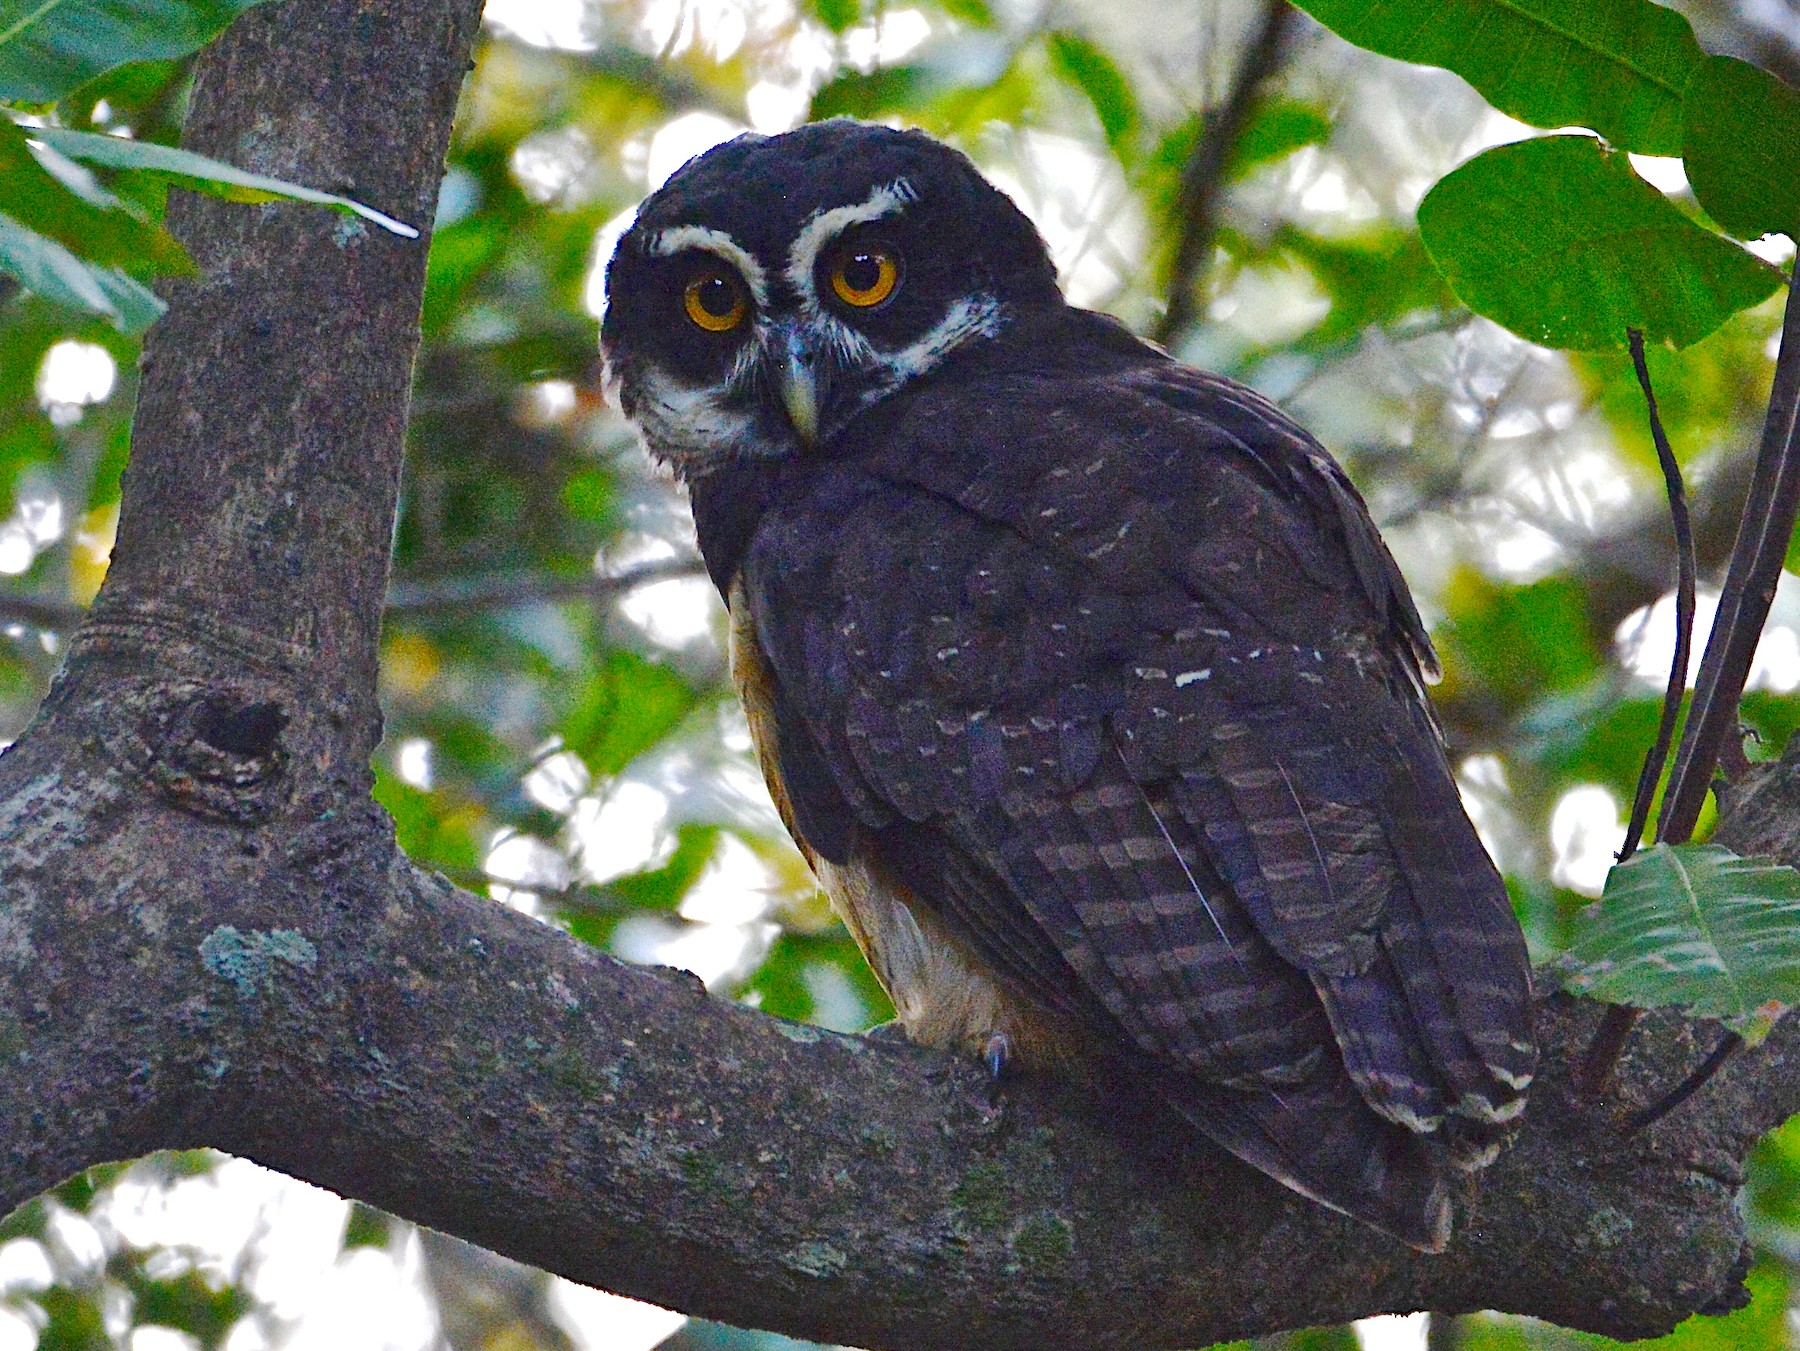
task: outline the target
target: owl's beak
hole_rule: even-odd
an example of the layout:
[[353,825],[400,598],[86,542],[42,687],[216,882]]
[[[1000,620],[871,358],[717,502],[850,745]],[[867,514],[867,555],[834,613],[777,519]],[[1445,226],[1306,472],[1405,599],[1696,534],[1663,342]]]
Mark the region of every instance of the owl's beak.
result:
[[802,335],[790,327],[779,336],[775,352],[778,381],[782,400],[791,424],[802,441],[809,446],[816,441],[819,425],[819,395],[817,378],[811,354]]

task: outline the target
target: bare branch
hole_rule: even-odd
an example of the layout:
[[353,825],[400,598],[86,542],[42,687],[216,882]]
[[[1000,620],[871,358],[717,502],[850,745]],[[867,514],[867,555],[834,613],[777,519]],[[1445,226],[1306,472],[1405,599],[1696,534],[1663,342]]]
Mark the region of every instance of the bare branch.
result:
[[1800,423],[1795,420],[1800,401],[1800,305],[1794,302],[1791,287],[1771,396],[1756,467],[1697,682],[1694,698],[1659,820],[1658,838],[1677,844],[1688,839],[1696,824],[1726,737],[1735,731],[1738,705],[1770,606],[1800,506]]
[[[113,720],[156,721],[157,705],[100,694],[0,763],[0,814],[14,827],[3,882],[9,903],[0,984],[0,1210],[85,1164],[160,1147],[215,1145],[575,1279],[713,1318],[833,1342],[902,1348],[1177,1347],[1396,1310],[1503,1308],[1623,1337],[1663,1331],[1695,1309],[1735,1299],[1744,1233],[1734,1198],[1754,1138],[1800,1104],[1800,1030],[1783,1025],[1767,1048],[1745,1055],[1682,1114],[1628,1139],[1613,1112],[1572,1093],[1565,1068],[1600,1014],[1597,1006],[1557,998],[1539,1008],[1545,1065],[1521,1139],[1459,1204],[1458,1236],[1447,1256],[1428,1259],[1286,1191],[1134,1102],[1126,1084],[1098,1103],[1047,1081],[1019,1080],[996,1098],[981,1067],[904,1046],[830,1034],[708,998],[691,976],[627,966],[404,864],[367,799],[240,824],[196,817],[180,780],[78,750]],[[1652,1015],[1621,1066],[1622,1112],[1678,1076],[1711,1039],[1709,1026]],[[211,810],[253,817],[269,785],[252,783]],[[198,732],[161,748],[181,764],[210,745]]]
[[1198,288],[1216,236],[1218,209],[1231,161],[1258,94],[1280,65],[1284,38],[1295,16],[1289,0],[1266,0],[1225,101],[1206,116],[1202,135],[1183,168],[1179,200],[1180,234],[1171,268],[1164,314],[1153,330],[1154,339],[1166,345],[1179,337],[1195,319]]
[[[388,592],[384,613],[391,615],[420,615],[448,611],[493,609],[577,599],[609,600],[647,583],[670,579],[704,576],[704,564],[697,558],[679,557],[649,561],[611,574],[590,573],[566,577],[540,573],[481,574],[397,581]],[[0,594],[0,623],[14,622],[45,630],[66,631],[78,625],[87,612],[77,605],[34,596]]]
[[1667,758],[1685,691],[1696,605],[1696,566],[1693,532],[1680,468],[1662,425],[1647,364],[1642,333],[1632,328],[1628,333],[1631,356],[1644,398],[1659,465],[1664,477],[1677,554],[1676,639],[1656,739],[1642,767],[1636,789],[1626,836],[1617,856],[1622,861],[1635,852],[1643,836],[1651,802]]
[[649,582],[705,575],[703,563],[696,557],[676,557],[645,562],[611,574],[590,573],[564,577],[535,573],[464,576],[398,582],[388,591],[386,613],[404,615],[453,610],[500,608],[542,602],[577,599],[608,600]]

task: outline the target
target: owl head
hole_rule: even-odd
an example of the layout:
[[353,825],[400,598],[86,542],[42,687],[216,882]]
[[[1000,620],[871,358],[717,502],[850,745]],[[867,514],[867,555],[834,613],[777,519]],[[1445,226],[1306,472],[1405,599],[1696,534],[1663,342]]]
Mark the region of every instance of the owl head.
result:
[[1046,246],[1027,218],[960,153],[918,132],[835,119],[772,137],[745,134],[692,160],[644,202],[609,264],[602,344],[625,411],[639,425],[653,453],[690,478],[729,463],[796,455],[824,445],[858,413],[1000,334],[1023,308],[1062,304]]

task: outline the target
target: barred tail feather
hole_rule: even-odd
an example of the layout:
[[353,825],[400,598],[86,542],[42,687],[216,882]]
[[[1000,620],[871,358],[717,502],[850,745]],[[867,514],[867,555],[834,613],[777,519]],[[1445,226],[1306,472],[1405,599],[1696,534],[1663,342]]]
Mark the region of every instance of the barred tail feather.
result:
[[1437,804],[1422,810],[1392,810],[1384,825],[1407,878],[1405,901],[1417,917],[1405,928],[1423,950],[1400,968],[1413,977],[1428,973],[1436,979],[1430,992],[1409,979],[1409,1002],[1427,1034],[1460,1043],[1471,1054],[1479,1075],[1458,1074],[1456,1111],[1492,1122],[1508,1122],[1520,1109],[1534,1069],[1528,956],[1503,884],[1466,817],[1454,807],[1454,784],[1442,763],[1434,771],[1407,760],[1399,798],[1411,804]]
[[1165,1075],[1157,1084],[1158,1092],[1174,1111],[1225,1149],[1300,1194],[1428,1253],[1443,1252],[1449,1241],[1453,1216],[1440,1173],[1429,1148],[1413,1133],[1372,1113],[1342,1070],[1333,1063],[1310,1082],[1280,1091],[1234,1091],[1192,1079],[1175,1080]]

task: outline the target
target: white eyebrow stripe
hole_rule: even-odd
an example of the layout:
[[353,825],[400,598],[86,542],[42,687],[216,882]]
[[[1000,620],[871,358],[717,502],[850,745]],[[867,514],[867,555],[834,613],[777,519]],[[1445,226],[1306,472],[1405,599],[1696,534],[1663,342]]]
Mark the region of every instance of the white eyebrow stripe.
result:
[[785,277],[807,306],[816,309],[818,301],[813,288],[813,272],[818,254],[830,241],[852,225],[876,220],[892,214],[918,199],[918,194],[904,177],[876,187],[863,203],[818,210],[804,224],[790,249]]
[[653,234],[647,242],[648,253],[666,257],[690,249],[711,253],[729,263],[742,275],[758,308],[767,309],[768,293],[766,272],[753,256],[726,233],[712,228],[689,224],[669,228]]

